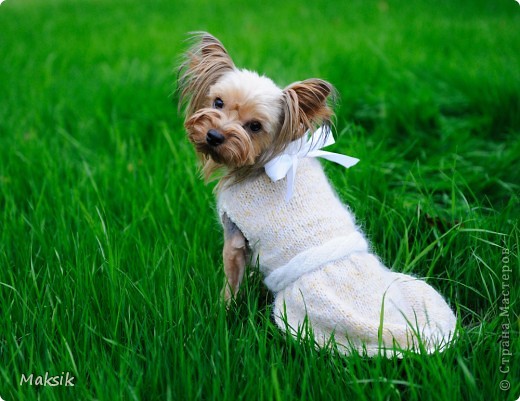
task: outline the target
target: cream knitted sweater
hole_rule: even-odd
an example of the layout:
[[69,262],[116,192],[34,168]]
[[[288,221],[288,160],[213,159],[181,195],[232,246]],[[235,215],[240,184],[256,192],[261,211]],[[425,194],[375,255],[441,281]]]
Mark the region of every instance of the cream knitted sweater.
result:
[[267,287],[275,293],[274,316],[277,325],[284,331],[287,327],[294,334],[308,318],[318,345],[325,345],[332,335],[347,355],[352,348],[369,355],[376,355],[379,349],[392,348],[394,344],[403,349],[417,349],[419,340],[431,351],[448,343],[455,329],[456,320],[455,316],[440,294],[423,281],[410,276],[390,271],[369,251],[367,242],[356,226],[351,212],[340,202],[328,181],[319,162],[312,158],[301,158],[299,162],[293,196],[289,202],[285,202],[286,178],[273,183],[265,174],[224,188],[218,195],[218,209],[221,216],[226,213],[242,232],[248,241],[254,260],[258,259]]

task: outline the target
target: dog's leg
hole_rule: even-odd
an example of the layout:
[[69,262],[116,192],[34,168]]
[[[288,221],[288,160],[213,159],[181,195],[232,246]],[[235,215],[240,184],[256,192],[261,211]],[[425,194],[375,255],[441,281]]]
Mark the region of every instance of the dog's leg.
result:
[[223,257],[225,276],[225,284],[222,293],[225,302],[228,303],[232,297],[236,295],[243,278],[246,264],[246,240],[243,234],[240,230],[224,212],[222,218],[222,222],[224,229],[224,238]]

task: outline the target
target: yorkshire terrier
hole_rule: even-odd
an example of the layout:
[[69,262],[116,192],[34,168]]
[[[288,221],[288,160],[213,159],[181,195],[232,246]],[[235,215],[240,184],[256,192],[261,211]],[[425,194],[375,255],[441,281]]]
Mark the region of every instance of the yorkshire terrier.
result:
[[425,282],[411,276],[391,271],[371,252],[348,207],[341,203],[326,177],[317,156],[332,160],[348,167],[356,163],[356,159],[319,150],[331,142],[330,128],[336,91],[329,82],[315,78],[293,83],[282,89],[267,77],[236,67],[223,45],[209,33],[196,33],[179,69],[178,82],[179,106],[185,110],[185,129],[202,162],[204,174],[207,180],[220,170],[221,176],[217,189],[217,208],[224,231],[223,253],[225,280],[223,295],[227,302],[236,295],[244,276],[245,267],[250,259],[257,260],[267,286],[275,295],[273,315],[276,323],[283,330],[294,334],[308,323],[318,346],[324,346],[333,337],[345,354],[355,351],[371,356],[391,348],[398,356],[405,350],[432,352],[443,349],[453,338],[457,319],[441,295]]

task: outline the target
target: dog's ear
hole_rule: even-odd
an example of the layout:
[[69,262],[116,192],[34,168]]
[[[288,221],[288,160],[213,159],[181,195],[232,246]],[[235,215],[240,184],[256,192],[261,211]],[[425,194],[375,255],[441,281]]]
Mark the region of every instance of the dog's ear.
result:
[[184,55],[183,61],[178,69],[177,90],[179,101],[179,110],[184,106],[186,109],[186,115],[190,115],[202,107],[211,86],[225,73],[235,69],[234,64],[221,42],[210,34],[203,32],[197,32],[192,35],[191,39],[193,43]]
[[280,144],[284,143],[286,144],[299,138],[308,130],[314,130],[319,126],[330,126],[332,123],[333,107],[336,97],[336,89],[329,83],[320,79],[310,79],[303,81],[294,83],[285,88],[283,92],[283,107],[284,109],[282,127],[279,137]]

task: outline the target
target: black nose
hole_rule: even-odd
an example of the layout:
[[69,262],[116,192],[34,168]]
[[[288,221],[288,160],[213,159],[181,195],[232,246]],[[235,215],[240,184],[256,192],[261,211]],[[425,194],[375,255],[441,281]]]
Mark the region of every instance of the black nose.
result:
[[206,140],[209,145],[215,147],[222,144],[224,142],[225,138],[221,133],[216,130],[212,129],[210,129],[207,133]]

